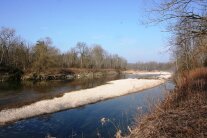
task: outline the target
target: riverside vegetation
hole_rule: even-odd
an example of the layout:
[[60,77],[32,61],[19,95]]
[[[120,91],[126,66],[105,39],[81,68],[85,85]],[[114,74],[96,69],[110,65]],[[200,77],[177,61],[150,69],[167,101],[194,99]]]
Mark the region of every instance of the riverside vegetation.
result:
[[199,68],[201,69],[196,69],[189,72],[184,72],[185,76],[177,78],[176,83],[176,88],[171,92],[167,95],[165,100],[159,104],[148,114],[138,118],[138,126],[134,126],[134,129],[128,137],[133,137],[131,138],[137,137],[143,138],[150,137],[148,138],[155,137],[184,137],[189,138],[187,137],[203,138],[207,136],[207,95],[207,68]]
[[70,79],[84,77],[94,77],[102,75],[106,73],[119,73],[120,69],[125,69],[127,65],[127,61],[123,58],[115,54],[110,54],[100,46],[101,45],[96,44],[90,47],[84,42],[78,42],[77,45],[66,52],[63,53],[58,49],[53,46],[52,40],[48,37],[37,41],[36,44],[28,44],[26,41],[16,34],[15,30],[13,29],[2,27],[0,30],[0,81],[27,79],[32,80],[43,80],[66,79]]
[[155,106],[153,110],[148,114],[137,118],[138,122],[133,128],[133,129],[128,137],[147,138],[161,137],[164,138],[175,137],[179,138],[183,137],[202,138],[207,137],[207,42],[207,8],[206,10],[207,0],[170,0],[168,1],[164,1],[157,3],[157,7],[153,9],[152,14],[156,14],[150,21],[158,23],[166,22],[171,25],[166,28],[173,33],[170,42],[170,49],[174,61],[175,69],[175,73],[173,79],[176,86],[174,90],[168,93],[164,101]]

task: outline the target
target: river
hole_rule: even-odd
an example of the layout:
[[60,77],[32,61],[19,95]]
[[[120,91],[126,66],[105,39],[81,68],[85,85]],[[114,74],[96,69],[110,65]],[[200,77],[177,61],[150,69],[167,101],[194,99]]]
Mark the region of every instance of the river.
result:
[[[100,102],[93,104],[83,106],[78,108],[66,110],[59,112],[54,113],[35,117],[28,119],[22,120],[5,125],[0,127],[0,137],[30,137],[28,138],[37,137],[47,137],[45,136],[60,137],[97,137],[97,135],[104,137],[113,137],[117,129],[121,129],[123,135],[128,133],[127,127],[133,125],[135,121],[136,116],[141,113],[145,113],[149,110],[148,106],[150,101],[154,101],[163,99],[165,89],[173,89],[173,84],[167,81],[165,84],[140,92],[131,94]],[[148,77],[150,76],[118,75],[120,76],[106,77],[101,79],[91,80],[60,81],[40,82],[32,83],[34,82],[8,83],[0,83],[0,109],[10,108],[13,107],[17,107],[37,101],[54,97],[61,96],[63,93],[68,92],[75,90],[89,88],[104,84],[108,81],[118,79],[129,78],[133,78]],[[102,125],[101,121],[104,118],[111,120]],[[142,108],[141,112],[137,112],[138,108]]]

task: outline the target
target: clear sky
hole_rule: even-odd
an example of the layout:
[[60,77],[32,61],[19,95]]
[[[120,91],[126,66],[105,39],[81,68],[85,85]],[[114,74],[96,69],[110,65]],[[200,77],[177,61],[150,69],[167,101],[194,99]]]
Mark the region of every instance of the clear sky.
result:
[[169,60],[169,55],[166,51],[167,39],[168,34],[161,32],[164,29],[159,26],[155,26],[147,27],[141,24],[140,21],[143,11],[144,4],[143,0],[0,0],[0,27],[8,27],[16,29],[17,33],[30,43],[35,43],[38,39],[46,37],[52,38],[55,46],[64,52],[75,46],[78,41],[85,42],[89,45],[95,44],[99,44],[110,53],[116,53],[125,58],[130,62],[143,61],[158,61],[165,62]]

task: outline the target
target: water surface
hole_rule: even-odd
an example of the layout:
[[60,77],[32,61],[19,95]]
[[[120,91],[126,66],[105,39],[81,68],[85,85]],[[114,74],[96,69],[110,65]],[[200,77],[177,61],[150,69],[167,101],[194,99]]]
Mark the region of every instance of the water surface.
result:
[[118,79],[123,78],[126,76],[124,75],[115,75],[113,76],[106,76],[102,78],[96,79],[83,79],[68,81],[47,81],[35,82],[31,81],[15,82],[0,82],[0,110],[7,108],[18,107],[36,102],[44,99],[48,99],[60,96],[65,93],[77,90],[95,87],[103,84],[109,81]]
[[[5,125],[0,127],[0,137],[13,138],[24,137],[33,138],[43,138],[47,136],[51,136],[59,138],[68,138],[72,137],[77,138],[83,138],[81,137],[89,138],[98,137],[98,135],[102,137],[113,137],[119,128],[122,132],[122,134],[127,134],[128,132],[127,126],[131,126],[130,127],[134,125],[136,116],[146,113],[149,111],[148,105],[164,98],[165,89],[171,89],[174,87],[172,83],[166,82],[165,84],[146,90],[139,92],[92,104],[83,106],[78,108],[65,110],[60,112],[44,115],[39,116],[28,119],[22,120]],[[19,84],[6,84],[13,87],[5,87],[5,85],[1,85],[0,100],[1,107],[3,107],[14,104],[24,104],[24,102],[28,100],[30,103],[33,99],[37,100],[60,95],[67,91],[67,92],[78,89],[93,87],[103,84],[107,81],[110,80],[122,78],[139,78],[140,76],[125,75],[113,78],[107,78],[100,80],[74,81],[70,82],[64,81],[44,82],[33,84],[27,84],[23,83]],[[103,124],[99,121],[103,118],[108,118],[110,121]]]

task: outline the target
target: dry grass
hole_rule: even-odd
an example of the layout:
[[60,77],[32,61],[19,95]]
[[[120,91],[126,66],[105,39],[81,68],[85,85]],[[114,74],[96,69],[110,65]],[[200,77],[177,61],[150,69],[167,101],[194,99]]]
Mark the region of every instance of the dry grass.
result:
[[192,89],[193,88],[201,88],[203,89],[202,85],[205,86],[206,86],[207,80],[207,68],[199,68],[194,70],[193,70],[189,72],[185,72],[176,76],[175,78],[176,86],[181,89],[183,89],[184,87],[184,89],[188,88]]
[[129,137],[151,138],[158,137],[167,138],[172,137],[181,138],[202,138],[207,137],[207,78],[207,68],[199,68],[201,69],[196,69],[184,74],[176,80],[177,86],[174,91],[170,93],[167,97],[164,102],[160,103],[156,108],[154,112],[148,115],[142,116],[141,120],[137,126],[134,129]]

